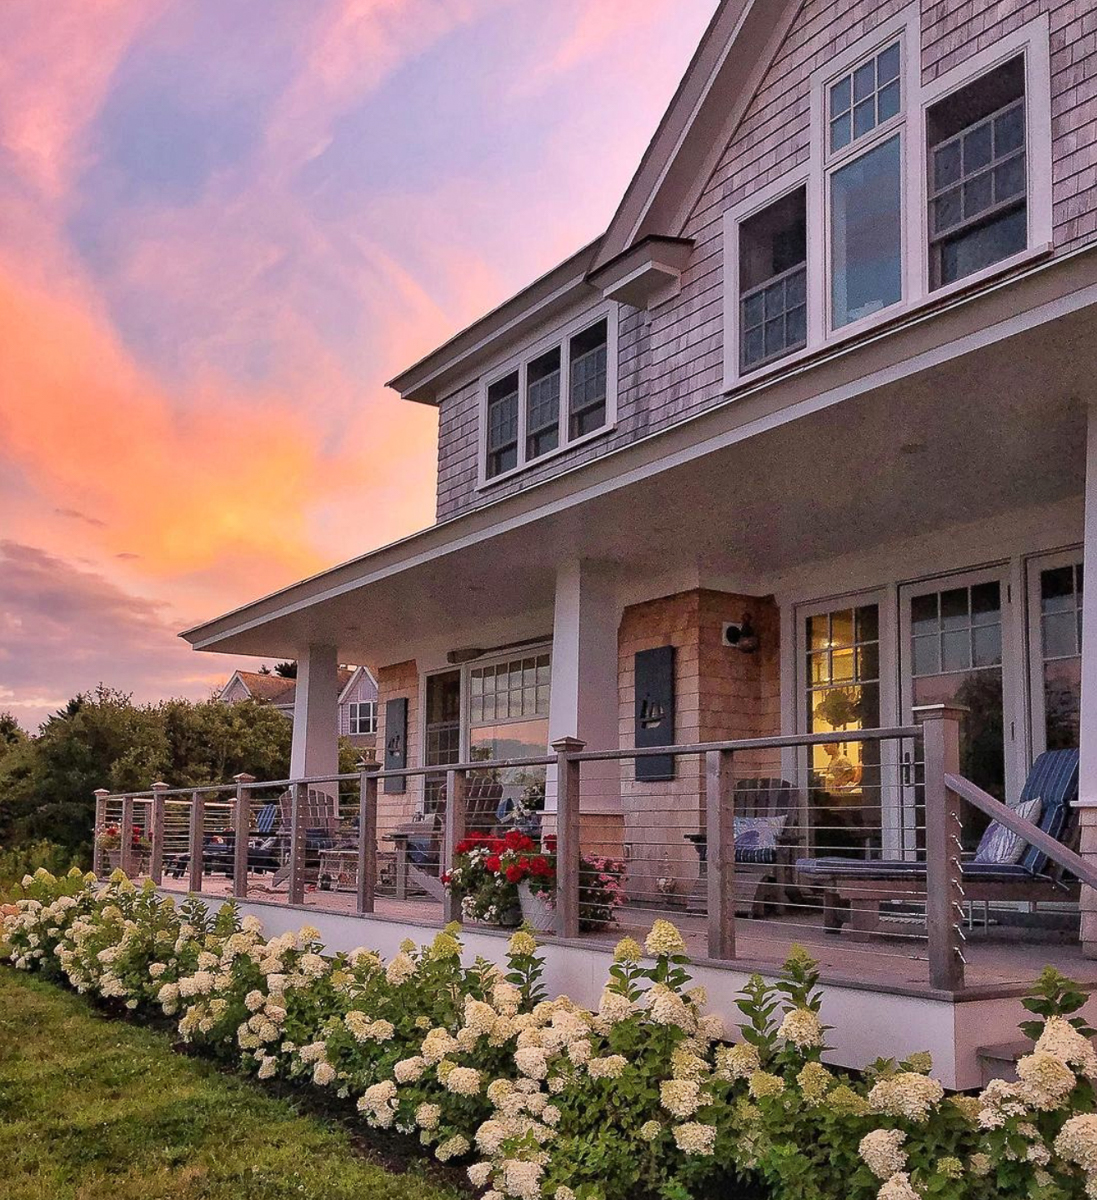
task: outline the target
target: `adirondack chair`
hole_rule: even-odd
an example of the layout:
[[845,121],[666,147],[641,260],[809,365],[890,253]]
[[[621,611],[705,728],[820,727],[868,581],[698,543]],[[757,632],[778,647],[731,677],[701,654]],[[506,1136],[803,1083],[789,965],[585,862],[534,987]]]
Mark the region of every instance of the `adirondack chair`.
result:
[[[823,889],[824,927],[836,934],[847,924],[854,939],[863,939],[879,930],[881,904],[887,901],[925,898],[926,863],[897,860],[865,860],[849,858],[801,858],[794,867],[801,884]],[[963,862],[961,868],[965,900],[977,901],[1063,901],[1077,895],[1077,884],[1051,862],[1045,853],[1030,844],[1017,864]],[[1044,752],[1035,760],[1017,804],[1040,798],[1042,802],[1038,828],[1067,846],[1076,834],[1073,805],[1078,793],[1078,750],[1069,749]]]
[[[410,891],[421,891],[438,900],[444,899],[445,889],[441,882],[446,795],[444,785],[437,793],[439,805],[435,811],[396,828],[387,837],[395,846],[395,890],[397,899],[406,899]],[[466,803],[465,828],[468,833],[490,834],[498,824],[498,810],[503,797],[503,786],[494,779],[473,777],[468,780],[465,797]]]
[[[338,809],[336,801],[328,792],[308,787],[301,816],[304,829],[304,865],[303,872],[305,881],[315,883],[319,873],[320,851],[335,848],[337,844]],[[278,836],[280,842],[282,863],[276,871],[270,885],[273,890],[288,888],[291,866],[288,859],[292,836],[293,802],[293,789],[287,789],[279,799]]]
[[[789,903],[789,891],[794,883],[794,864],[797,850],[802,842],[801,822],[797,791],[791,783],[781,778],[762,777],[739,779],[735,790],[734,809],[736,817],[786,818],[773,851],[758,851],[736,846],[735,887],[736,907],[739,912],[752,917],[763,917],[767,906],[782,912]],[[688,907],[692,911],[707,911],[707,835],[700,833],[685,836],[696,845],[701,861],[701,871]]]

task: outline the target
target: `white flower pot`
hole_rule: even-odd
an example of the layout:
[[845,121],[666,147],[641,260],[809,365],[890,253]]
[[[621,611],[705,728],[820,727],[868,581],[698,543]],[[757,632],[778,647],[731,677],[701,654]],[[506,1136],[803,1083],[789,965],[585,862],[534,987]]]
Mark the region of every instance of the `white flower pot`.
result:
[[555,928],[555,909],[545,894],[532,892],[527,882],[524,881],[518,885],[518,891],[523,919],[535,932],[552,932]]

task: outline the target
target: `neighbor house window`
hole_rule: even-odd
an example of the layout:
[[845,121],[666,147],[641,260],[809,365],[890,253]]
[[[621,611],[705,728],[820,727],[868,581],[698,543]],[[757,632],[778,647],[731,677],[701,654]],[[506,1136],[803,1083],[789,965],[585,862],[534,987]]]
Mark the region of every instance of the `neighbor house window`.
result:
[[928,162],[930,285],[935,288],[963,278],[1026,249],[1028,238],[1025,93],[1025,58],[1019,55],[927,109],[926,121]]
[[489,378],[484,399],[483,479],[484,483],[534,462],[588,436],[598,434],[611,424],[615,398],[615,337],[612,317],[605,316],[585,324],[578,322],[555,338],[530,350],[529,356],[499,377]]
[[487,419],[487,477],[491,478],[515,467],[518,462],[518,372],[514,372],[491,384],[488,390]]
[[806,187],[799,187],[739,225],[739,326],[740,372],[745,373],[804,346],[807,339],[807,248]]
[[370,701],[354,702],[349,704],[349,732],[353,735],[372,735],[376,733],[377,726],[376,711],[376,701]]

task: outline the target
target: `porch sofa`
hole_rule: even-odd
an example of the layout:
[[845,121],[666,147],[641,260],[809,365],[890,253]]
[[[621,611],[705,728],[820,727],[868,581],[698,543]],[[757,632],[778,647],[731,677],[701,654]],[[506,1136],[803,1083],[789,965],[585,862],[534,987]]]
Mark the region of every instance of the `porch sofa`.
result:
[[[836,934],[847,924],[853,936],[863,938],[879,931],[881,903],[906,899],[924,901],[926,876],[925,861],[824,857],[798,859],[795,870],[801,885],[822,889],[824,928]],[[1061,901],[1077,895],[1077,885],[1050,862],[1045,852],[1027,845],[1018,863],[964,861],[961,865],[965,901]],[[1035,760],[1016,806],[1040,799],[1039,829],[1066,845],[1075,835],[1073,802],[1077,799],[1079,754],[1076,749],[1046,751]]]

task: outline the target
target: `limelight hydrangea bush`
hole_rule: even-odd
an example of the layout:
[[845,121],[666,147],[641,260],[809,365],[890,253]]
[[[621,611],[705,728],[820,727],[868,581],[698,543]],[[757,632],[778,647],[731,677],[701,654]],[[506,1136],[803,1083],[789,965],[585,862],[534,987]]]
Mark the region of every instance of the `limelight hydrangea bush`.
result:
[[369,948],[327,956],[313,927],[267,939],[258,920],[226,904],[214,915],[193,898],[178,906],[148,886],[138,889],[118,871],[106,883],[75,871],[58,879],[43,870],[23,880],[22,898],[0,909],[0,959],[131,1010],[169,1017],[183,1039],[263,1079],[278,1078],[327,1090],[353,1103],[368,1126],[416,1137],[441,1162],[461,1162],[483,1200],[618,1200],[647,1197],[681,1200],[711,1194],[756,1195],[788,1200],[988,1200],[992,1197],[1068,1200],[1097,1197],[1096,1055],[1076,1011],[1084,997],[1049,974],[1029,1007],[1043,1019],[1027,1026],[1036,1046],[1018,1065],[1018,1082],[994,1081],[979,1096],[949,1095],[931,1075],[928,1055],[878,1063],[862,1074],[836,1072],[822,1063],[826,1035],[814,963],[795,951],[774,984],[753,976],[737,1002],[743,1018],[735,1042],[690,982],[684,940],[671,924],[657,920],[643,947],[628,937],[618,945],[597,1010],[543,993],[537,943],[525,930],[512,936],[504,968],[479,959],[467,966],[455,925],[421,948],[409,942],[387,963]]

